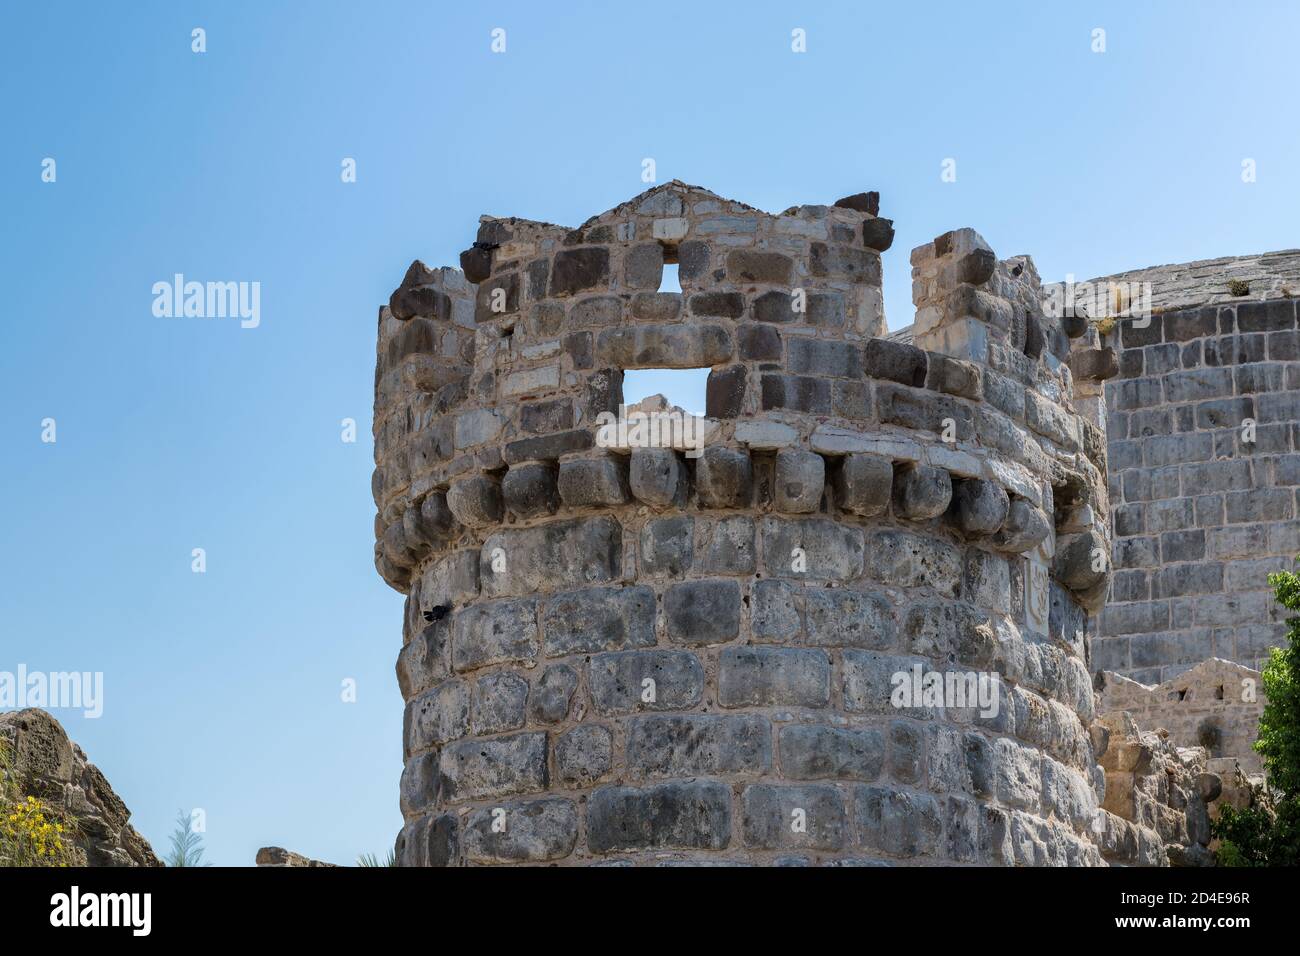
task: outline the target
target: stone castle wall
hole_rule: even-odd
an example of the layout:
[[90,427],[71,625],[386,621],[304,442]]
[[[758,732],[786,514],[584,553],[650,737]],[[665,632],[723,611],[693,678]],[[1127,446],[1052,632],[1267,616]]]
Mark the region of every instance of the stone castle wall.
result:
[[[1154,829],[1100,810],[1105,780],[1089,730],[1095,712],[1086,634],[1108,586],[1109,544],[1104,432],[1075,403],[1065,328],[1042,312],[1032,261],[998,259],[970,229],[946,234],[913,252],[914,297],[926,324],[915,346],[882,339],[879,254],[893,238],[872,193],[773,215],[673,182],[573,228],[486,216],[460,271],[413,265],[380,316],[375,419],[376,569],[408,599],[398,679],[406,704],[398,861],[405,865],[524,863],[613,864],[862,862],[1072,864],[1160,861]],[[619,409],[623,370],[650,367],[710,367],[703,451],[597,443],[597,416]],[[968,706],[894,706],[892,676],[917,671],[993,675],[1001,705],[987,718]],[[657,292],[664,262],[678,262],[682,293]]]
[[[1105,345],[1114,353],[1104,386],[1115,565],[1110,595],[1093,646],[1093,669],[1114,671],[1147,684],[1158,684],[1213,656],[1258,669],[1272,646],[1283,644],[1286,624],[1266,579],[1270,572],[1291,568],[1300,547],[1300,336],[1288,277],[1295,274],[1300,255],[1279,254],[1141,271],[1111,278],[1153,282],[1150,324],[1122,318],[1105,337]],[[1230,296],[1227,279],[1244,275],[1252,288],[1248,298]]]

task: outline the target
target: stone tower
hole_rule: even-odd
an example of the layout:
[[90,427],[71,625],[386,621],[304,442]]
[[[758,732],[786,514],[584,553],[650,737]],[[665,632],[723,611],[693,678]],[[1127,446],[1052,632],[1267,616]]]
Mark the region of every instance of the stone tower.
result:
[[[915,345],[884,338],[879,258],[894,236],[873,192],[773,215],[673,181],[573,228],[485,216],[459,270],[412,265],[380,316],[375,414],[376,568],[408,601],[397,673],[405,702],[401,864],[1000,863],[1058,865],[1155,858],[1156,833],[1099,810],[1103,793],[1086,632],[1110,581],[1104,434],[1074,402],[1066,328],[1044,314],[1032,260],[999,260],[973,230],[952,231],[913,251]],[[707,414],[696,443],[601,426],[620,410],[625,369],[708,367]],[[665,262],[678,264],[682,292],[658,292]]]

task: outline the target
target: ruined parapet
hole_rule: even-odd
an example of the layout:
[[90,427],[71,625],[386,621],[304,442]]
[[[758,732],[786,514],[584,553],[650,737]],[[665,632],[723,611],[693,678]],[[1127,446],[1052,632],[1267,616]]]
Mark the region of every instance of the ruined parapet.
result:
[[1248,775],[1262,772],[1262,760],[1253,747],[1258,734],[1258,724],[1266,702],[1260,672],[1222,659],[1211,658],[1158,685],[1146,685],[1107,671],[1098,675],[1095,684],[1100,694],[1099,709],[1100,713],[1129,712],[1140,727],[1165,730],[1174,744],[1180,747],[1202,747],[1206,750],[1207,768],[1229,779],[1236,764]]
[[[459,274],[414,267],[381,316],[376,424],[377,564],[388,582],[409,596],[397,677],[407,705],[397,860],[404,865],[523,863],[983,863],[1055,865],[1101,863],[1092,832],[1102,784],[1087,731],[1095,706],[1086,658],[1088,615],[1108,577],[1105,483],[1048,326],[1039,352],[1016,335],[990,336],[984,352],[945,337],[933,351],[883,339],[879,255],[893,236],[870,194],[773,215],[671,182],[574,228],[486,218]],[[598,426],[619,409],[625,369],[709,367],[704,443],[687,449],[603,438]],[[934,288],[1033,311],[1023,262],[1008,260],[986,274],[938,269]],[[682,293],[658,292],[663,262],[678,263]],[[957,687],[997,689],[984,703],[954,697]],[[938,263],[952,255],[939,241],[924,255]],[[474,302],[473,331],[458,315]]]
[[1178,748],[1163,731],[1141,731],[1131,714],[1121,712],[1102,715],[1093,725],[1091,732],[1096,753],[1105,774],[1104,800],[1095,827],[1095,837],[1105,859],[1113,865],[1165,866],[1212,866],[1209,805],[1219,797],[1223,786],[1218,775],[1207,770],[1204,748]]
[[53,810],[57,819],[69,821],[62,838],[70,845],[71,865],[102,867],[162,866],[148,842],[129,824],[130,812],[97,767],[89,762],[81,748],[70,740],[59,722],[47,711],[32,708],[0,714],[0,748],[3,752],[3,772],[11,776],[17,794],[38,798]]

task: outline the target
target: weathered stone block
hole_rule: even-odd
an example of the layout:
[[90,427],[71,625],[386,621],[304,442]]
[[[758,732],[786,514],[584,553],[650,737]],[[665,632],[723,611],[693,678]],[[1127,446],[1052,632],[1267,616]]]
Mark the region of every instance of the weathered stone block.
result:
[[825,483],[825,461],[819,454],[786,447],[778,453],[775,460],[775,474],[773,504],[775,510],[786,513],[808,513],[816,511],[820,503]]
[[742,605],[740,586],[735,580],[698,580],[672,585],[664,594],[664,614],[669,638],[678,643],[696,645],[724,643],[738,637]]
[[848,454],[833,473],[833,483],[839,508],[866,517],[873,517],[885,514],[888,509],[892,493],[894,468],[890,459],[867,454]]
[[747,376],[747,368],[743,365],[733,365],[725,368],[711,370],[706,381],[706,416],[713,419],[729,419],[738,417],[744,412]]
[[532,460],[553,461],[566,454],[590,450],[595,443],[592,429],[580,428],[572,430],[523,439],[507,443],[502,452],[503,461],[511,465]]
[[590,663],[590,687],[593,707],[599,714],[620,715],[642,711],[681,710],[697,706],[702,698],[704,686],[704,670],[697,656],[685,651],[644,650],[595,655]]
[[557,482],[557,470],[553,465],[543,462],[520,463],[510,468],[502,479],[501,490],[505,506],[515,516],[524,519],[553,514],[557,511],[560,503]]
[[632,718],[627,723],[627,763],[629,772],[638,776],[669,776],[680,777],[717,774],[764,773],[771,769],[772,761],[771,727],[767,718],[755,715],[692,715],[655,715]]
[[788,256],[778,253],[749,250],[734,250],[727,255],[726,266],[728,277],[734,282],[746,282],[769,283],[787,286],[791,284],[793,275],[793,262]]
[[632,449],[629,462],[629,485],[632,495],[644,503],[661,508],[669,506],[679,500],[679,492],[683,489],[684,469],[676,452],[670,449],[637,447]]
[[928,366],[927,352],[914,346],[874,337],[865,343],[863,355],[863,371],[868,378],[888,380],[909,386],[922,387],[926,382]]
[[626,462],[610,456],[590,459],[571,459],[560,462],[557,486],[559,494],[565,505],[571,508],[594,507],[610,507],[627,503],[629,495]]
[[489,526],[501,522],[503,508],[500,483],[487,475],[478,475],[453,482],[446,495],[447,505],[456,519],[466,526],[474,528]]
[[770,290],[754,298],[751,308],[751,316],[757,322],[778,324],[802,321],[802,316],[794,310],[794,299],[790,293],[779,290]]
[[585,787],[594,783],[610,771],[612,764],[612,735],[606,727],[596,724],[582,724],[560,736],[555,743],[556,774],[560,784],[571,787]]
[[742,795],[741,835],[746,846],[764,849],[807,848],[823,850],[838,850],[846,843],[846,816],[843,797],[837,788],[825,785],[781,786],[763,784],[747,786]]
[[436,681],[449,675],[450,619],[444,619],[425,628],[404,646],[398,657],[396,671],[400,691],[404,699],[408,700],[432,686]]
[[528,702],[528,711],[530,719],[535,723],[551,724],[561,721],[567,716],[571,701],[578,685],[578,675],[574,669],[564,664],[552,664],[547,667],[532,689]]
[[892,220],[877,217],[863,221],[863,242],[866,247],[881,252],[888,250],[892,245],[895,233]]
[[542,615],[542,626],[546,656],[556,657],[654,645],[655,641],[655,594],[648,586],[624,587],[597,587],[557,594],[546,602]]
[[795,587],[784,581],[769,579],[762,579],[754,582],[751,603],[751,636],[757,641],[783,642],[797,638],[802,629],[800,609]]
[[782,727],[779,733],[779,755],[783,775],[793,779],[825,779],[873,781],[880,775],[884,761],[884,738],[878,729],[851,729],[819,725],[800,724]]
[[467,685],[460,681],[452,680],[441,684],[411,701],[405,712],[405,750],[408,755],[417,754],[462,737],[469,732],[470,692]]
[[1001,529],[992,537],[993,545],[1000,550],[1016,553],[1022,553],[1038,546],[1053,532],[1048,517],[1042,511],[1023,499],[1016,498],[1011,500],[1006,518]]
[[761,405],[763,410],[784,409],[811,414],[831,414],[831,383],[815,376],[797,376],[772,373],[764,373],[760,380]]
[[480,551],[480,580],[483,593],[488,596],[521,595],[613,581],[621,575],[622,533],[620,524],[609,515],[583,519],[557,521],[531,528],[503,529],[488,536]]
[[748,505],[752,496],[752,466],[748,452],[714,446],[709,446],[696,462],[696,489],[701,507],[714,508],[743,507]]
[[596,339],[596,358],[599,362],[623,368],[696,368],[717,365],[730,360],[735,349],[730,331],[719,325],[690,323],[674,325],[637,325],[601,330]]
[[895,512],[901,517],[913,520],[927,520],[943,513],[948,507],[952,497],[952,486],[949,474],[946,470],[932,466],[910,463],[895,469],[893,477],[893,500]]
[[753,519],[747,516],[733,516],[719,519],[704,526],[704,535],[707,542],[703,547],[698,570],[705,574],[716,575],[751,575],[755,569],[755,529]]
[[643,528],[640,537],[641,567],[642,573],[653,576],[681,577],[693,567],[694,541],[694,518],[687,516],[674,516],[648,520]]
[[570,295],[607,284],[609,273],[609,254],[606,248],[592,247],[562,250],[554,256],[549,292],[552,297]]
[[983,479],[969,479],[958,482],[954,488],[952,502],[958,525],[967,535],[989,535],[998,531],[1006,521],[1010,507],[1009,496],[999,484]]
[[902,587],[929,586],[945,596],[954,597],[958,592],[962,566],[960,550],[944,541],[891,529],[872,532],[865,545],[872,558],[866,568],[867,576],[886,585]]
[[710,292],[690,295],[689,306],[691,314],[698,317],[720,317],[734,319],[738,318],[744,313],[745,305],[744,296],[739,293]]
[[499,672],[482,677],[475,683],[471,700],[471,732],[476,735],[488,735],[522,728],[525,722],[525,710],[529,693],[528,682],[521,676],[507,672]]
[[657,290],[661,283],[664,261],[663,246],[658,242],[636,244],[627,251],[624,261],[624,279],[627,287],[633,289],[642,289]]
[[589,847],[593,853],[658,848],[695,849],[723,849],[729,844],[731,827],[731,792],[725,784],[712,781],[694,781],[686,783],[669,783],[643,789],[624,787],[609,787],[596,790],[589,799],[587,837]]
[[1059,582],[1074,591],[1085,591],[1103,581],[1106,577],[1109,566],[1109,549],[1105,539],[1094,530],[1080,534],[1058,538],[1054,564],[1054,575]]
[[889,599],[883,594],[838,588],[807,589],[805,598],[806,643],[829,647],[864,647],[876,649],[888,649],[893,645],[898,630]]
[[447,799],[463,800],[545,790],[549,782],[547,759],[547,734],[543,732],[528,732],[505,737],[463,740],[444,747],[440,760],[440,771]]
[[761,523],[762,548],[766,570],[772,576],[848,581],[862,573],[864,552],[863,531],[826,519],[808,519],[786,520],[766,516]]
[[787,342],[787,369],[796,374],[810,374],[825,377],[834,377],[856,379],[863,375],[862,349],[854,343],[804,337],[790,337]]
[[719,657],[718,700],[722,707],[772,706],[824,707],[829,701],[831,669],[829,655],[819,650],[767,647],[734,647],[724,649]]
[[937,801],[929,795],[878,787],[861,786],[855,789],[855,821],[862,844],[898,858],[912,858],[934,854],[938,846],[942,831],[942,819]]
[[461,672],[491,664],[534,659],[540,651],[536,615],[536,602],[531,600],[511,600],[475,604],[456,613],[453,626],[452,649],[452,662],[454,671]]
[[[473,811],[465,821],[464,842],[466,858],[469,863],[503,863],[542,862],[561,859],[569,855],[575,847],[578,833],[578,812],[572,800],[559,798],[545,798],[536,800],[512,802],[500,808],[483,808]],[[504,828],[494,825],[501,815],[498,811],[504,811]]]

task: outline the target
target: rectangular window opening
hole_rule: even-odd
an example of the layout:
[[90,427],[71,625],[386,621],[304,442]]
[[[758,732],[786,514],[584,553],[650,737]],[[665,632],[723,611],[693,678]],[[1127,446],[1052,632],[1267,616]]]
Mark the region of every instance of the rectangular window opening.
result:
[[705,408],[705,397],[709,368],[670,369],[632,369],[624,372],[623,388],[624,402],[629,410],[641,403],[661,395],[664,403],[651,402],[655,407],[643,407],[645,411],[668,411],[675,407],[694,415],[703,416]]

